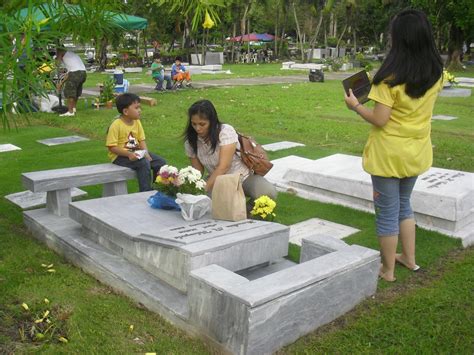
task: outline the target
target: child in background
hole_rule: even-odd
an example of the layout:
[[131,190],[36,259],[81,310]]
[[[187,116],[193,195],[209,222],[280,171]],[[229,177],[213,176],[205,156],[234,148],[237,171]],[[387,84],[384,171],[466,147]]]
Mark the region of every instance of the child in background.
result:
[[165,75],[164,67],[161,62],[161,60],[159,54],[154,54],[154,61],[151,66],[152,76],[155,81],[157,84],[155,88],[155,90],[160,91],[164,91],[165,89],[163,87],[163,82],[166,80],[167,83],[166,88],[168,90],[172,89],[171,77],[169,75]]
[[185,70],[187,69],[184,67],[186,66],[182,65],[182,59],[179,55],[175,60],[175,63],[172,65],[171,74],[172,79],[177,82],[178,86],[180,87],[185,80],[187,82],[186,86],[188,87],[192,87],[191,83],[191,79],[190,72]]
[[145,139],[144,131],[140,121],[141,110],[140,105],[140,99],[136,94],[126,93],[117,97],[116,102],[116,106],[120,116],[110,126],[107,133],[106,145],[108,149],[108,155],[113,164],[130,168],[136,171],[139,185],[140,192],[152,190],[151,185],[150,169],[153,169],[153,182],[155,180],[159,170],[166,162],[163,158],[148,151]]

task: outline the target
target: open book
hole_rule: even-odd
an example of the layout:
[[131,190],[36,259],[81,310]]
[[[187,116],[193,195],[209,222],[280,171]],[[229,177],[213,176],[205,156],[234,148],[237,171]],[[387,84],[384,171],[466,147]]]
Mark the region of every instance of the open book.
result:
[[367,72],[363,70],[342,81],[346,94],[349,95],[349,89],[352,89],[353,93],[357,98],[359,102],[363,104],[369,100],[368,95],[371,88],[371,84],[368,77]]

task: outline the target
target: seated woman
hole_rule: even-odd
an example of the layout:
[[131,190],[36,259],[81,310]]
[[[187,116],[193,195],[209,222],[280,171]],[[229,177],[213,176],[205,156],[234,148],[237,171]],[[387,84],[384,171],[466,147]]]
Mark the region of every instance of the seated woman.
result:
[[202,172],[207,171],[208,176],[206,188],[207,192],[211,192],[217,176],[227,174],[241,174],[243,181],[242,185],[245,195],[254,200],[263,195],[275,199],[277,194],[276,190],[273,185],[262,176],[254,174],[242,161],[237,151],[241,148],[238,140],[238,136],[235,130],[232,126],[220,122],[215,108],[211,102],[207,100],[201,100],[194,103],[188,110],[188,122],[186,130],[184,133],[186,154],[190,159],[192,166]]

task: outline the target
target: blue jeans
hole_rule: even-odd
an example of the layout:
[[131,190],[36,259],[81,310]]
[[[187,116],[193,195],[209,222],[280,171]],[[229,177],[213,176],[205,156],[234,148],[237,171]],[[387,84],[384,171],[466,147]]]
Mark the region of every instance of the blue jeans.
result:
[[410,199],[417,177],[400,178],[390,178],[371,175],[372,180],[376,221],[376,230],[378,236],[394,236],[399,234],[399,223],[404,220],[414,218],[414,214],[410,204]]
[[168,90],[172,88],[172,83],[171,78],[169,75],[165,75],[163,76],[158,76],[154,78],[157,84],[155,88],[155,90],[163,90],[163,82],[165,81],[167,82],[166,87],[167,91]]
[[[149,154],[153,160],[149,161],[145,158],[139,160],[133,161],[129,160],[127,157],[119,156],[113,161],[113,164],[130,168],[136,171],[139,187],[140,192],[152,190],[151,183],[155,181],[157,175],[161,167],[166,164],[166,161],[161,157],[150,152]],[[153,180],[151,180],[150,175],[150,170],[154,171],[153,172]]]

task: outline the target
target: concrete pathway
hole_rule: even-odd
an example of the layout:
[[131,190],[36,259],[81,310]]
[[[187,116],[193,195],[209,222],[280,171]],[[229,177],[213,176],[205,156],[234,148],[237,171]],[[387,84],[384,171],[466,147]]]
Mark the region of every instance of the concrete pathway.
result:
[[[193,82],[193,88],[208,88],[213,87],[222,88],[238,86],[268,85],[271,84],[286,84],[308,82],[308,74],[297,74],[295,75],[262,77],[234,78],[230,77],[225,79],[207,80],[199,80],[198,75]],[[145,84],[134,84],[130,85],[130,92],[138,94],[141,93],[154,92],[155,85],[153,83]],[[325,80],[343,80],[354,73],[325,73]],[[99,92],[99,88],[88,88],[83,90],[83,95],[97,96]]]

